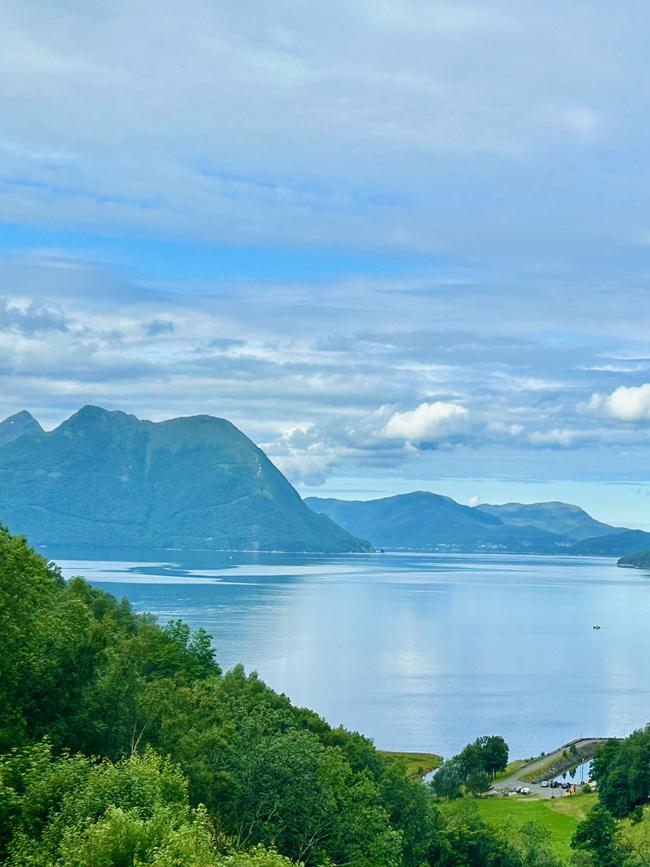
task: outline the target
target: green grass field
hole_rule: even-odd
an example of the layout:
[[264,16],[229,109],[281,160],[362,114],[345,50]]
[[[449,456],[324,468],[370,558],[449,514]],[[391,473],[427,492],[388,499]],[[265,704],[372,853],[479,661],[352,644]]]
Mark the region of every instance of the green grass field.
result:
[[[577,825],[597,801],[597,794],[588,794],[544,800],[510,797],[506,798],[476,799],[475,803],[480,814],[486,822],[492,825],[502,827],[519,828],[532,820],[548,832],[550,845],[558,856],[568,858],[571,852],[570,842]],[[443,810],[454,810],[458,802],[451,802],[442,805]]]
[[402,752],[379,750],[380,755],[385,758],[395,762],[401,766],[410,778],[414,779],[419,778],[438,767],[442,764],[442,757],[435,754]]
[[[480,815],[489,824],[498,827],[516,829],[532,821],[544,828],[548,832],[550,845],[557,856],[568,861],[571,851],[570,843],[578,823],[584,819],[589,811],[599,801],[596,792],[565,797],[560,796],[554,799],[543,799],[510,797],[472,800]],[[633,826],[628,820],[621,823],[623,833],[632,843],[650,850],[650,807],[646,807],[643,821]],[[462,800],[438,804],[442,810],[451,812],[462,808]]]

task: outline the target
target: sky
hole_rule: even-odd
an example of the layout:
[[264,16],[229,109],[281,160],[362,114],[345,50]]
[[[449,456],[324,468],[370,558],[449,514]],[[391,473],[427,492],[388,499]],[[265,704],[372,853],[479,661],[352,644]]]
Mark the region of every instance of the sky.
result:
[[466,503],[563,499],[581,504],[603,520],[650,529],[650,65],[646,62],[650,8],[644,3],[423,0],[330,0],[95,2],[84,0],[0,0],[0,417],[25,408],[50,428],[88,402],[155,420],[204,412],[228,418],[263,448],[303,494],[365,499],[418,489],[439,491]]

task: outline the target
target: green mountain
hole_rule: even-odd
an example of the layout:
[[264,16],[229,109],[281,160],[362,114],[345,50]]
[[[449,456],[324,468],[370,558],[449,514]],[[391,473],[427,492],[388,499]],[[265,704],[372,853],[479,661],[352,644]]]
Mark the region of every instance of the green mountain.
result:
[[568,536],[576,540],[580,540],[612,534],[620,533],[622,529],[597,521],[580,507],[557,501],[527,504],[513,503],[500,505],[480,504],[476,508],[497,517],[510,526],[533,526],[551,533]]
[[[42,545],[304,551],[319,552],[354,552],[370,550],[370,546],[306,507],[295,490],[261,450],[227,420],[206,416],[173,419],[158,423],[139,420],[134,416],[87,405],[50,433],[23,419],[26,432],[0,443],[0,522]],[[16,431],[17,426],[4,423],[1,429]]]
[[580,541],[573,546],[572,553],[589,556],[601,556],[618,557],[630,555],[650,546],[650,533],[639,530],[631,530],[627,529],[613,534]]
[[353,534],[372,540],[373,544],[384,547],[447,551],[498,551],[556,553],[571,545],[572,541],[562,536],[531,526],[512,526],[504,523],[501,519],[486,512],[457,503],[453,499],[428,492],[415,492],[407,494],[367,501],[347,501],[332,499],[308,498],[304,501],[314,510],[331,518]]
[[514,504],[470,508],[446,497],[427,492],[414,493],[367,501],[347,501],[332,499],[308,498],[304,501],[314,510],[328,516],[351,533],[368,539],[375,545],[390,548],[467,552],[498,551],[515,553],[566,554],[619,557],[650,546],[650,533],[611,527],[595,520],[578,507],[562,503]]
[[10,442],[26,434],[37,434],[43,432],[40,425],[29,412],[23,410],[9,417],[0,423],[0,446]]
[[631,555],[619,558],[617,565],[621,567],[644,569],[650,569],[650,548],[648,548]]

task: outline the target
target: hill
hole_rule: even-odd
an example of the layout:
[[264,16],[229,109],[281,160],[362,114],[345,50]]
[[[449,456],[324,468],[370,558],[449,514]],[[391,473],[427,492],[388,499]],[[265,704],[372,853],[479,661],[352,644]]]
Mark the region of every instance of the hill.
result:
[[529,504],[507,503],[502,505],[480,504],[476,508],[497,517],[507,524],[514,526],[533,526],[546,531],[579,540],[619,533],[622,529],[595,520],[588,513],[578,506],[556,501]]
[[[40,545],[189,548],[331,552],[354,552],[370,550],[370,546],[306,507],[293,487],[260,449],[227,420],[204,415],[159,422],[142,421],[132,415],[87,405],[50,433],[20,415],[25,432],[0,443],[0,521]],[[17,425],[4,423],[0,429],[17,431]]]
[[428,492],[414,492],[397,496],[367,501],[345,501],[333,499],[308,498],[304,501],[314,510],[328,516],[353,534],[371,539],[373,544],[385,547],[448,551],[496,551],[556,553],[571,545],[572,540],[532,526],[514,526],[506,524],[499,518],[486,512],[457,503],[453,499]]
[[650,548],[649,548],[630,555],[622,557],[618,560],[617,565],[621,567],[644,569],[650,569]]
[[623,530],[618,533],[580,541],[574,545],[571,553],[587,556],[599,556],[618,557],[630,555],[650,546],[650,533],[639,530]]

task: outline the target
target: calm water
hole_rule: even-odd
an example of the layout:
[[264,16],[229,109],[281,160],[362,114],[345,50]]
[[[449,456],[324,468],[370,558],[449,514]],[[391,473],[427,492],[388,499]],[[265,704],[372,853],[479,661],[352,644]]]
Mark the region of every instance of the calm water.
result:
[[452,753],[480,734],[503,734],[516,756],[537,754],[578,736],[622,735],[650,720],[650,573],[618,569],[612,560],[483,555],[382,554],[328,557],[152,552],[145,563],[126,559],[88,559],[90,555],[52,549],[44,553],[61,563],[66,575],[81,574],[118,597],[126,596],[138,610],[156,613],[162,622],[178,617],[211,632],[223,668],[240,661],[298,704],[314,708],[330,722],[364,732],[380,747]]

